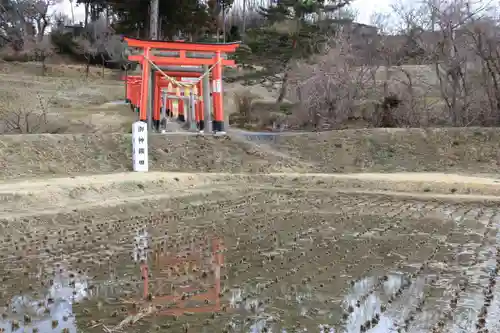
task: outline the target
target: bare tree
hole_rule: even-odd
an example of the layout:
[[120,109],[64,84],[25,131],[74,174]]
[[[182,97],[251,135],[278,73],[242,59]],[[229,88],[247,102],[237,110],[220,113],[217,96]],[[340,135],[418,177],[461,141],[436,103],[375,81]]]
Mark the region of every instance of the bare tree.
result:
[[470,38],[466,35],[467,28],[475,20],[481,20],[485,11],[484,7],[475,5],[469,1],[456,0],[445,3],[429,0],[418,13],[427,17],[417,19],[412,24],[417,27],[421,25],[421,31],[430,30],[433,42],[425,44],[425,51],[434,67],[439,86],[440,95],[444,103],[448,119],[452,126],[466,126],[477,123],[479,114],[483,112],[476,108],[477,100],[476,75],[480,70],[475,64],[477,57],[470,44]]
[[19,91],[14,91],[3,91],[0,95],[0,133],[5,134],[23,134],[36,133],[42,131],[47,124],[47,112],[46,105],[37,93],[36,99],[28,99],[24,98]]
[[[421,64],[420,71],[425,71],[432,66],[436,81],[430,82],[426,90],[434,100],[439,100],[434,107],[441,105],[443,113],[439,121],[435,118],[425,123],[444,124],[455,126],[486,125],[500,125],[499,85],[500,53],[497,47],[500,37],[497,18],[491,16],[487,7],[477,3],[456,0],[445,2],[429,0],[417,6],[409,6],[400,3],[393,6],[393,17],[397,23],[397,35],[388,36],[388,39],[399,40],[399,44],[404,46],[398,50],[386,50],[386,56],[395,56],[397,60],[385,65],[400,69],[406,78],[405,85],[416,83],[415,73],[411,73],[405,68],[411,63]],[[422,91],[406,90],[413,93],[403,96],[402,101],[415,106],[420,102],[429,100]],[[386,82],[392,82],[394,78],[386,76]],[[422,56],[415,62],[415,56]],[[410,103],[409,98],[416,102]]]
[[25,22],[22,8],[14,1],[9,0],[0,2],[0,27],[2,31],[1,35],[3,40],[12,48],[17,51],[22,49],[25,35]]
[[47,28],[50,26],[52,17],[49,13],[49,9],[58,2],[61,0],[30,0],[27,6],[26,15],[30,21],[34,22],[36,26],[37,36],[37,41],[42,41],[45,35]]
[[475,16],[470,16],[470,22],[464,28],[462,32],[462,37],[467,43],[471,60],[468,67],[475,68],[474,85],[475,83],[474,91],[475,101],[480,107],[480,112],[477,111],[476,120],[482,124],[500,126],[500,49],[499,45],[500,39],[500,31],[497,17],[493,16],[487,16],[479,17]]
[[86,60],[86,63],[85,72],[86,77],[87,79],[90,73],[90,67],[93,61],[98,53],[97,48],[88,38],[82,37],[78,37],[75,42],[75,45],[76,43],[78,49],[75,51],[84,56]]
[[54,54],[55,50],[54,46],[51,41],[49,36],[44,36],[41,40],[37,40],[35,44],[34,45],[33,52],[34,50],[35,59],[41,63],[42,67],[42,75],[45,75],[47,70],[46,61],[48,58]]
[[291,87],[291,98],[299,103],[294,115],[300,125],[317,130],[332,128],[337,128],[348,120],[360,120],[364,116],[358,113],[359,102],[370,98],[372,91],[372,78],[377,68],[372,66],[358,66],[354,53],[347,39],[337,35],[329,45],[331,46],[323,55],[317,56],[312,64],[303,62],[296,63],[292,70],[290,79]]
[[38,43],[43,40],[47,30],[51,23],[51,15],[49,14],[50,8],[62,0],[3,0],[0,4],[0,29],[5,32],[2,38],[7,40],[14,50],[19,51],[23,49],[26,41],[34,38]]
[[245,0],[241,2],[235,2],[228,13],[226,21],[227,27],[225,27],[230,29],[233,26],[239,27],[238,28],[244,36],[248,28],[249,29],[260,27],[264,24],[265,18],[261,15],[259,11],[262,4],[261,2],[254,0]]
[[91,64],[96,64],[101,63],[103,72],[102,74],[104,77],[104,69],[111,63],[122,65],[126,64],[126,59],[125,52],[127,50],[120,37],[114,33],[113,29],[106,24],[106,18],[101,18],[101,19],[88,24],[85,34],[76,38],[75,43],[79,49],[76,52],[83,55],[86,60],[86,75],[88,76]]
[[107,64],[115,63],[116,64],[121,64],[126,60],[125,51],[126,53],[126,48],[119,35],[116,35],[114,30],[107,24],[107,20],[103,18],[91,23],[88,28],[91,33],[91,43],[94,48],[95,46],[96,52],[100,58],[104,76],[104,69]]
[[427,97],[432,88],[428,87],[426,83],[422,82],[414,77],[414,72],[407,66],[419,65],[425,61],[426,56],[420,42],[420,36],[422,29],[426,24],[422,17],[422,9],[414,6],[408,6],[400,2],[392,5],[393,13],[376,13],[371,16],[371,23],[379,30],[376,57],[380,67],[374,80],[374,85],[381,96],[378,106],[378,120],[374,121],[374,125],[388,127],[416,127],[428,124],[433,104],[427,103]]

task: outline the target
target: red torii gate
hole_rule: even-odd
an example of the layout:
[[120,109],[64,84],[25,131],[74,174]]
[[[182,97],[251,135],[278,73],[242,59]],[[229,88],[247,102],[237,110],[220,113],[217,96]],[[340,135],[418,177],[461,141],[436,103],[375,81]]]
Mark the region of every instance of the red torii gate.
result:
[[[130,75],[122,78],[126,83],[126,99],[130,104],[133,110],[136,111],[139,109],[140,99],[140,92],[142,80],[141,76]],[[162,77],[162,73],[156,71],[155,76],[156,80],[155,81],[154,101],[155,101],[153,116],[154,122],[160,118],[160,109],[163,105],[157,105],[157,102],[162,99],[159,95],[161,89],[170,87],[174,89],[179,89],[181,88]],[[203,112],[204,108],[204,103],[203,99],[199,99],[196,105],[196,121],[199,128],[203,131],[204,123],[204,116]],[[180,78],[198,78],[200,73],[186,72],[180,72],[170,71],[165,73],[166,74],[171,77]],[[164,106],[172,112],[173,111],[172,102],[169,98],[167,103]],[[201,95],[203,91],[202,84],[200,82],[196,84],[198,94]],[[179,114],[181,121],[184,121],[184,117],[182,109],[180,107],[180,114]],[[182,100],[178,101],[182,104]]]
[[[124,37],[124,41],[128,44],[128,48],[135,48],[140,50],[140,54],[132,54],[128,56],[128,60],[141,63],[142,69],[141,80],[135,80],[134,85],[140,81],[139,108],[139,120],[146,121],[150,124],[154,121],[159,121],[156,110],[151,110],[150,98],[154,98],[152,105],[160,106],[160,95],[154,92],[161,87],[161,80],[154,80],[152,87],[149,80],[155,77],[154,70],[158,71],[167,78],[178,85],[190,85],[179,81],[174,78],[191,77],[197,77],[192,72],[176,70],[170,70],[167,66],[206,66],[213,66],[208,70],[212,73],[202,72],[198,73],[198,77],[211,76],[212,81],[211,92],[213,107],[213,116],[212,129],[214,133],[224,133],[224,116],[222,82],[222,66],[234,66],[236,62],[222,58],[224,54],[233,53],[239,47],[240,43],[194,43],[179,41],[166,41],[146,40]],[[204,103],[211,103],[205,99]]]

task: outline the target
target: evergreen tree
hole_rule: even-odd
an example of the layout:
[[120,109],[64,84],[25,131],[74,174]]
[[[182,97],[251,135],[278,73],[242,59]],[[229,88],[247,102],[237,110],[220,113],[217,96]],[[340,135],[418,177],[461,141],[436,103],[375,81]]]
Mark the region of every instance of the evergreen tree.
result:
[[[161,33],[168,38],[172,38],[177,32],[181,31],[187,33],[196,38],[202,35],[207,30],[214,30],[215,23],[211,6],[213,6],[212,2],[215,1],[215,6],[221,6],[221,2],[228,9],[235,0],[213,0],[209,1],[195,0],[160,0],[159,7],[159,18]],[[118,18],[114,23],[114,28],[120,33],[138,37],[147,38],[148,34],[149,18],[149,10],[150,0],[77,0],[77,4],[83,4],[90,7],[91,11],[98,13],[102,12],[106,8],[110,9],[113,14]]]
[[[268,24],[263,27],[248,31],[246,41],[254,61],[260,61],[262,65],[278,73],[284,73],[283,84],[277,102],[283,102],[287,88],[290,65],[293,59],[306,58],[320,51],[322,46],[327,40],[330,31],[329,27],[323,27],[318,19],[320,13],[325,10],[325,0],[278,0],[276,4],[268,8],[260,7],[260,12],[265,18]],[[349,0],[338,0],[338,2],[328,4],[329,11],[336,11],[349,4]]]

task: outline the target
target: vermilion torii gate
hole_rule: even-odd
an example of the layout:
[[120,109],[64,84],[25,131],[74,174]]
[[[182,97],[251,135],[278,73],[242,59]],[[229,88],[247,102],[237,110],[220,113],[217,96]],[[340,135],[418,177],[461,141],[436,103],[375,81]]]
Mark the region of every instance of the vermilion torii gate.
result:
[[[190,89],[197,87],[198,92],[203,92],[203,98],[198,99],[204,102],[204,117],[197,116],[198,123],[205,123],[205,132],[224,133],[225,129],[224,122],[223,89],[222,72],[223,66],[234,66],[236,62],[226,59],[226,54],[235,52],[241,43],[194,43],[179,41],[167,41],[145,40],[123,37],[132,53],[127,57],[129,61],[140,62],[142,69],[140,84],[140,89],[138,105],[139,109],[139,120],[148,122],[148,127],[152,129],[154,123],[159,122],[159,112],[161,96],[160,90],[166,86],[165,80],[180,88],[186,88]],[[182,82],[182,77],[197,77],[199,82],[191,83]],[[184,104],[180,98],[181,111],[179,111],[179,120],[183,121]],[[212,128],[210,128],[211,111],[209,106],[213,106],[213,117]]]

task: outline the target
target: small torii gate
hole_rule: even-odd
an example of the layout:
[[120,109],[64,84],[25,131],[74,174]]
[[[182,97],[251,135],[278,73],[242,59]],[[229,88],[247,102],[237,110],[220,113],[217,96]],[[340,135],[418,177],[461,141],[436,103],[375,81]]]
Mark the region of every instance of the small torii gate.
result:
[[[225,133],[224,117],[222,72],[223,66],[235,66],[235,61],[226,59],[226,54],[235,52],[240,45],[240,42],[228,43],[195,43],[180,41],[168,41],[144,40],[127,37],[123,37],[129,48],[134,49],[128,57],[128,61],[139,62],[142,68],[141,77],[133,80],[127,80],[127,89],[140,89],[135,94],[139,111],[139,120],[147,123],[150,130],[159,128],[161,100],[161,89],[167,87],[169,83],[182,90],[197,88],[196,90],[203,93],[203,97],[199,96],[195,100],[200,101],[195,113],[197,120],[187,117],[189,122],[196,122],[198,129],[217,134]],[[183,99],[178,96],[179,104],[182,109],[179,113],[179,121],[185,121]],[[197,82],[191,83],[183,82],[182,77],[198,78]],[[213,109],[213,121],[209,122],[212,118],[211,105]],[[199,111],[202,104],[203,110]]]

